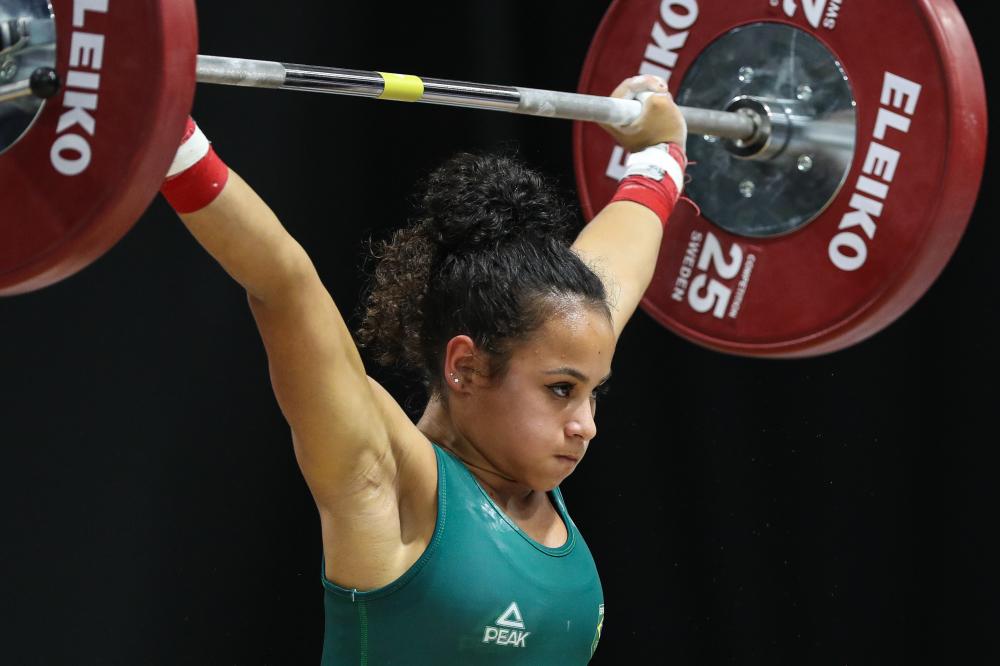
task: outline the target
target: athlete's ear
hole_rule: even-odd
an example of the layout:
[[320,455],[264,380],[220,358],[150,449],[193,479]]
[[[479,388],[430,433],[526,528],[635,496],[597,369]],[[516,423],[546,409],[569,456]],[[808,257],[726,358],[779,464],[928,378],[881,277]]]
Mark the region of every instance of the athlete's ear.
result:
[[447,344],[443,371],[445,384],[454,390],[467,390],[473,387],[482,385],[488,379],[489,369],[486,354],[478,349],[472,339],[466,335],[460,335],[452,338]]

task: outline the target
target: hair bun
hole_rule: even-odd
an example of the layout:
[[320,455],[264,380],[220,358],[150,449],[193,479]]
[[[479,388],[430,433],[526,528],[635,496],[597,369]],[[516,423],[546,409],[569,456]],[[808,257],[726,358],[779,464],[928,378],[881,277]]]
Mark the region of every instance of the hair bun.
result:
[[575,212],[542,176],[513,157],[462,153],[452,158],[429,175],[420,201],[422,205],[422,224],[432,240],[444,254],[492,251],[504,244],[521,240],[530,242],[554,238],[565,239],[575,220]]

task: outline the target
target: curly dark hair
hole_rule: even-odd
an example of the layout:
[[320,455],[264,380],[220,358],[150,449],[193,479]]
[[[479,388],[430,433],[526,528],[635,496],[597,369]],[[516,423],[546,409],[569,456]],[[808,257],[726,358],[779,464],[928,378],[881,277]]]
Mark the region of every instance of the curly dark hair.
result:
[[470,336],[478,347],[488,352],[491,375],[503,375],[515,344],[539,329],[566,297],[574,297],[611,317],[603,282],[569,246],[569,236],[577,221],[576,212],[541,175],[510,155],[477,155],[462,152],[428,175],[418,199],[418,215],[409,225],[372,249],[376,262],[358,335],[359,341],[379,363],[417,371],[431,394],[440,392],[445,346],[452,337],[463,334]]

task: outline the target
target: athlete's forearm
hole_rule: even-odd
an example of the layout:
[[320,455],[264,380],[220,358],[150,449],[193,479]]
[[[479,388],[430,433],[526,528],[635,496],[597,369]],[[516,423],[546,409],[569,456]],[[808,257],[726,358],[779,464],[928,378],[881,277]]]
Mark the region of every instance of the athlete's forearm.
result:
[[616,334],[620,332],[640,302],[653,277],[663,236],[663,227],[668,221],[676,205],[682,188],[686,159],[680,146],[673,144],[658,144],[630,156],[626,165],[626,174],[610,204],[583,230],[573,246],[593,260],[599,272],[604,274],[613,312]]
[[314,272],[312,264],[302,247],[284,228],[271,210],[242,178],[230,170],[229,180],[222,192],[210,205],[196,212],[180,215],[183,222],[198,241],[249,294],[260,302],[269,303],[295,287],[296,283]]
[[270,209],[244,180],[229,169],[216,153],[208,139],[190,117],[182,140],[161,191],[197,240],[254,299],[266,305],[281,302],[283,296],[293,292],[303,279],[315,279],[315,272],[311,262],[301,247],[287,232]]
[[573,245],[583,258],[594,267],[604,280],[613,312],[615,332],[619,334],[636,309],[652,279],[663,234],[663,226],[658,216],[648,208],[630,201],[618,201],[608,205],[580,233]]

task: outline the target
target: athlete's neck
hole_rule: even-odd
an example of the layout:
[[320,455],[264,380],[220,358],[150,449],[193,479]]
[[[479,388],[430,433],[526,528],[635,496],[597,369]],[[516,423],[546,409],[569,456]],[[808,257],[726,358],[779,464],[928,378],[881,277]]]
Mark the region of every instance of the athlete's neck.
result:
[[490,460],[489,456],[480,449],[469,437],[465,436],[441,400],[435,397],[430,400],[417,424],[418,429],[433,442],[451,452],[463,462],[480,484],[500,507],[506,511],[519,512],[532,505],[544,494],[534,490],[517,481]]

